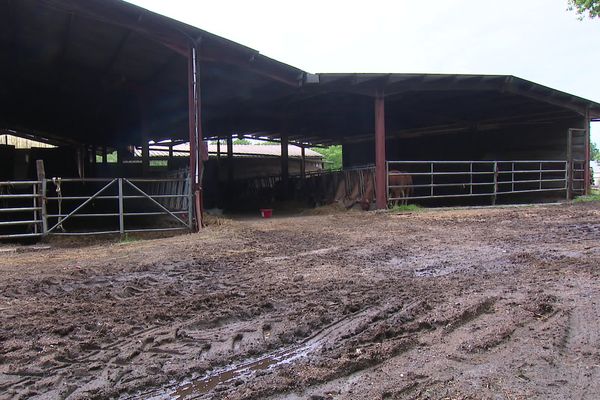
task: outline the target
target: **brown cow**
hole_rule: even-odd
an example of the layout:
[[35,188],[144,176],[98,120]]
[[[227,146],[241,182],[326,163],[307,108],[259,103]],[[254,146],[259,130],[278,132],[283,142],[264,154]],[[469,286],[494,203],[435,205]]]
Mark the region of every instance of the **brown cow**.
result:
[[408,201],[407,198],[411,196],[413,191],[413,183],[412,176],[408,173],[396,170],[390,170],[388,180],[390,188],[390,197],[395,199],[389,202],[389,206],[394,207],[398,204],[398,201],[400,201],[402,205],[406,205]]

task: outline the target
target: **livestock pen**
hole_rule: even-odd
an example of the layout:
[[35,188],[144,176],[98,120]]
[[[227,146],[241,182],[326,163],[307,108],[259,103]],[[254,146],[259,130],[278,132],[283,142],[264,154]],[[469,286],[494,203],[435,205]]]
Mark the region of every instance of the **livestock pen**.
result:
[[[258,204],[273,198],[302,198],[311,205],[332,201],[360,203],[362,208],[386,208],[389,199],[388,169],[401,168],[414,175],[413,201],[481,198],[491,202],[525,193],[533,202],[545,199],[550,192],[562,198],[589,192],[590,122],[600,119],[600,104],[510,75],[310,73],[265,56],[257,51],[202,30],[121,1],[27,0],[0,3],[0,56],[9,62],[0,65],[3,95],[0,99],[0,133],[41,141],[53,147],[20,149],[0,142],[0,217],[2,235],[38,235],[68,226],[75,233],[85,218],[113,218],[111,225],[93,230],[123,233],[141,227],[160,229],[153,217],[165,217],[176,226],[163,227],[195,231],[201,228],[204,203],[216,199],[230,205],[242,196],[247,204]],[[254,182],[236,178],[233,146],[234,138],[271,141],[280,147],[277,178],[258,165]],[[367,173],[341,172],[306,174],[306,152],[312,147],[342,145],[344,172],[371,166]],[[227,144],[212,174],[219,177],[218,184],[211,186],[206,171],[209,141]],[[151,144],[169,143],[168,160],[160,165],[151,162]],[[170,174],[183,167],[186,171],[177,185],[167,185]],[[300,162],[290,163],[290,144],[301,150]],[[172,157],[174,146],[187,145],[187,157]],[[61,182],[62,200],[56,200],[56,182]],[[38,175],[37,161],[44,161],[44,176]],[[183,204],[163,203],[167,198],[186,200]],[[341,176],[345,193],[340,195]],[[269,184],[261,189],[260,180]]]

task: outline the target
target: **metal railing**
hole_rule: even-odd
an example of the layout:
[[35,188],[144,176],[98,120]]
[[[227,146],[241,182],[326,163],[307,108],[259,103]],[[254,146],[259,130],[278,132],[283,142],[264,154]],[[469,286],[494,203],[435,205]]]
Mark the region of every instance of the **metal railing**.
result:
[[[149,232],[191,230],[193,226],[192,199],[191,186],[187,177],[180,178],[140,179],[126,178],[100,179],[59,179],[47,180],[49,185],[53,184],[57,195],[47,198],[50,207],[57,212],[48,214],[49,227],[45,234],[61,235],[122,234],[138,232]],[[82,231],[66,231],[64,224],[70,220],[82,218],[91,219],[102,219],[107,229],[90,229],[93,224],[87,224],[86,229]],[[155,224],[143,227],[139,226],[135,227],[128,226],[128,221],[136,217],[167,217],[169,222],[175,223],[175,226],[165,227],[159,227]],[[79,184],[79,188],[73,192],[80,193],[84,191],[81,186],[87,186],[88,192],[92,187],[93,193],[86,195],[66,195],[65,184]],[[164,187],[185,189],[185,191],[170,193],[159,190]],[[127,205],[135,200],[139,202],[128,209]],[[141,205],[141,201],[146,203]]]
[[574,195],[581,195],[585,194],[585,160],[574,160],[571,164],[571,174],[570,178],[571,184],[571,190]]
[[138,232],[154,232],[188,230],[193,230],[193,204],[191,187],[188,175],[178,175],[172,178],[145,179],[119,178],[58,178],[28,181],[0,182],[0,239],[13,239],[51,235],[81,235],[122,234]]
[[0,182],[0,239],[36,237],[41,236],[43,230],[42,205],[42,196],[44,183],[41,181],[14,181],[9,182]]
[[[386,165],[388,178],[387,185],[388,201],[407,200],[440,199],[490,196],[494,204],[498,195],[543,192],[564,191],[566,196],[569,196],[569,162],[560,160],[511,160],[507,161],[388,161]],[[399,175],[411,176],[398,183],[399,178],[393,179]]]

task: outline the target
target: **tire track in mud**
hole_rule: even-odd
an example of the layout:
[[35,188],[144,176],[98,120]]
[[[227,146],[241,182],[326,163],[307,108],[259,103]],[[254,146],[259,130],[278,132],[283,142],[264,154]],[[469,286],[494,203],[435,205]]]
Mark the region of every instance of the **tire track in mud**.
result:
[[[550,327],[554,327],[564,313],[561,308],[555,308],[556,298],[546,295],[531,295],[516,301],[499,296],[475,298],[469,303],[457,308],[441,303],[434,307],[419,305],[420,312],[414,321],[406,322],[390,334],[390,326],[404,321],[398,316],[407,311],[390,313],[380,320],[387,327],[384,335],[371,336],[375,340],[393,341],[399,336],[412,344],[395,353],[391,352],[365,368],[350,369],[339,375],[325,375],[317,382],[309,382],[302,390],[284,391],[271,395],[268,399],[345,398],[361,399],[382,398],[469,398],[479,396],[456,384],[457,375],[473,374],[471,380],[488,379],[477,375],[478,365],[483,365],[497,358],[508,359],[515,357],[512,340],[518,343],[533,332],[538,336]],[[375,375],[381,377],[390,376],[390,382],[382,381],[375,387],[364,386]],[[517,366],[515,376],[520,380],[530,379],[525,374],[522,367]],[[507,322],[504,316],[511,309],[512,320]],[[378,329],[371,326],[370,333]],[[252,396],[240,398],[262,398]]]
[[282,365],[292,363],[297,360],[308,356],[317,351],[328,342],[334,342],[343,338],[352,327],[370,319],[376,314],[376,310],[368,308],[337,321],[321,329],[296,345],[276,351],[258,358],[251,359],[222,368],[217,369],[201,378],[157,391],[147,391],[131,397],[123,397],[123,399],[186,399],[190,398],[199,399],[207,396],[211,396],[211,392],[217,385],[230,383],[237,379],[251,379],[257,371],[273,371]]
[[[352,397],[352,384],[373,373],[392,360],[399,358],[405,358],[407,354],[416,351],[426,344],[428,335],[449,336],[456,330],[490,311],[497,299],[486,297],[450,314],[443,306],[434,308],[423,299],[403,306],[390,307],[376,315],[364,329],[354,335],[347,335],[348,342],[344,352],[347,359],[339,365],[330,373],[317,380],[308,381],[302,390],[289,392],[284,390],[276,394],[271,394],[268,398],[273,400],[317,398]],[[414,391],[427,376],[417,373],[407,372],[407,378],[411,381],[399,389],[378,394],[379,399],[408,394]],[[363,352],[366,356],[369,349],[371,356],[360,359]],[[261,398],[252,396],[249,398]]]

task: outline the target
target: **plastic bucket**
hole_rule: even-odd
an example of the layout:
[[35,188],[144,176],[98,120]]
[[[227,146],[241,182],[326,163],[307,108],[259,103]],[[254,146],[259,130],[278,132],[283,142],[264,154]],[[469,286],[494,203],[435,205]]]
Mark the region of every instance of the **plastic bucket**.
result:
[[258,211],[260,211],[262,218],[271,218],[273,209],[261,209]]

